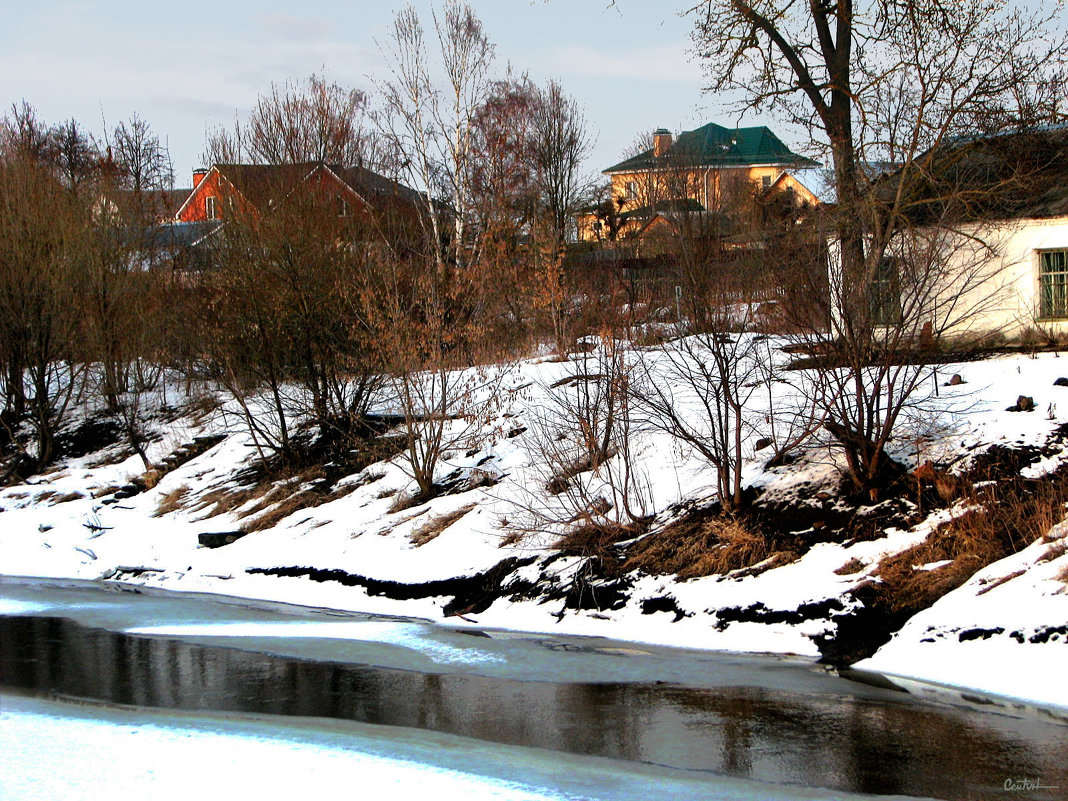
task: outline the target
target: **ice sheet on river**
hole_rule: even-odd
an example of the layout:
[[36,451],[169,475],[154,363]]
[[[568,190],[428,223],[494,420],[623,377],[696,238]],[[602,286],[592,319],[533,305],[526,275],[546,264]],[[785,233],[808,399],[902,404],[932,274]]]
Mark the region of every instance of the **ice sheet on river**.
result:
[[126,797],[187,800],[192,797],[282,799],[322,794],[349,796],[345,788],[359,788],[359,797],[431,797],[435,799],[534,801],[542,799],[587,799],[591,801],[658,798],[685,799],[854,799],[862,796],[768,784],[531,749],[516,748],[426,732],[355,724],[334,725],[321,721],[183,715],[90,705],[78,705],[13,695],[0,696],[0,797],[7,801],[100,799],[108,787]]

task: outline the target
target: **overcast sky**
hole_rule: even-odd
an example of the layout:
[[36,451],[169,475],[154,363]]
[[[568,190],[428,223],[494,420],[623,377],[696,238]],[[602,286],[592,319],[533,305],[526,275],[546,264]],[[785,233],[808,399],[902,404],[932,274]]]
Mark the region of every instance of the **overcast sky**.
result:
[[[334,82],[371,91],[373,78],[384,78],[385,67],[375,40],[382,41],[399,3],[379,0],[307,0],[284,3],[267,0],[194,0],[164,4],[154,0],[11,0],[0,29],[0,100],[6,108],[26,98],[48,124],[75,117],[97,136],[138,112],[170,147],[179,186],[191,185],[190,169],[198,165],[206,128],[243,118],[258,97],[276,83],[321,72]],[[614,163],[639,133],[658,127],[684,131],[712,121],[727,125],[769,124],[795,149],[803,144],[799,135],[772,118],[749,116],[739,120],[721,99],[703,93],[703,66],[689,55],[692,18],[678,16],[695,1],[691,0],[567,0],[471,0],[497,50],[497,70],[527,71],[539,83],[555,77],[584,109],[597,144],[588,169],[596,172]],[[1050,10],[1064,0],[1022,0],[1033,9]],[[413,4],[430,27],[430,0],[415,0]]]
[[[190,170],[198,164],[206,128],[241,118],[270,84],[323,71],[332,82],[372,90],[372,78],[384,76],[384,64],[375,41],[382,41],[399,3],[364,0],[311,0],[283,3],[266,0],[188,0],[180,4],[164,4],[151,0],[22,1],[9,10],[0,29],[0,97],[6,108],[26,98],[48,124],[75,117],[97,136],[138,112],[169,145],[180,186],[190,184]],[[654,0],[618,0],[612,8],[606,0],[475,0],[472,4],[497,48],[497,69],[527,71],[539,83],[553,76],[583,107],[598,142],[589,167],[598,171],[620,160],[621,153],[639,132],[657,127],[686,130],[713,120],[732,125],[737,121],[703,91],[702,67],[688,53],[692,20],[677,16],[689,3]],[[430,26],[428,0],[412,3]],[[749,117],[743,123],[768,121]]]

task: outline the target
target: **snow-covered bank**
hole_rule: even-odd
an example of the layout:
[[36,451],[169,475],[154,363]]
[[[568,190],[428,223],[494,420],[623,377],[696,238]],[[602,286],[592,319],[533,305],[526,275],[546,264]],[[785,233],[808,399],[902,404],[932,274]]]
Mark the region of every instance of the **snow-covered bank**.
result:
[[1052,544],[1040,542],[975,574],[967,583],[910,619],[878,653],[855,666],[893,676],[991,693],[1026,702],[1050,703],[1068,707],[1068,685],[1063,674],[1068,663],[1068,614],[1065,582],[1059,576],[1064,560],[1042,560],[1045,554],[1068,536],[1068,525],[1060,524],[1051,533]]
[[349,796],[358,786],[361,797],[375,797],[529,801],[582,798],[591,801],[658,798],[687,799],[849,799],[862,797],[833,791],[789,787],[554,752],[517,748],[414,730],[356,724],[331,724],[325,721],[271,720],[237,716],[182,715],[96,705],[77,705],[10,695],[0,696],[0,796],[6,801],[95,800],[120,788],[124,796],[152,799],[226,798],[291,799],[312,795]]
[[[277,491],[277,505],[314,485],[315,476],[292,476],[256,488],[241,477],[256,453],[232,415],[178,414],[157,422],[150,458],[193,452],[146,491],[122,491],[144,468],[116,443],[0,493],[0,574],[118,580],[172,590],[205,592],[323,607],[439,620],[460,589],[454,580],[483,576],[507,559],[515,560],[503,586],[494,586],[484,609],[448,618],[449,624],[584,635],[697,648],[819,656],[819,638],[835,631],[835,618],[856,609],[855,589],[874,580],[879,560],[915,546],[956,510],[944,508],[915,526],[886,525],[877,535],[818,542],[790,563],[767,570],[691,579],[632,572],[620,579],[585,578],[586,559],[553,549],[557,530],[516,535],[512,522],[535,502],[545,502],[544,471],[530,442],[547,393],[574,365],[532,361],[517,366],[510,381],[512,402],[465,447],[450,451],[440,473],[478,480],[416,507],[395,503],[413,484],[398,461],[381,461],[335,482],[332,494],[257,526],[273,509],[267,496]],[[1053,680],[1023,680],[1040,664],[1051,677],[1064,662],[1068,600],[1063,531],[995,563],[915,617],[862,667],[1067,708],[1068,687]],[[1006,356],[944,368],[942,379],[959,371],[966,383],[941,389],[940,403],[949,409],[938,427],[904,431],[893,455],[912,466],[930,460],[959,466],[990,445],[1043,451],[1026,469],[1032,475],[1057,468],[1066,459],[1062,448],[1047,443],[1068,418],[1068,388],[1053,386],[1068,364],[1055,353],[1037,357]],[[647,434],[635,439],[634,452],[661,524],[670,519],[676,504],[707,499],[715,473],[662,435]],[[791,466],[768,469],[750,442],[744,474],[747,484],[836,512],[836,499],[811,500],[834,485],[837,467],[831,454],[816,450]],[[243,526],[255,529],[222,548],[200,547],[198,534],[235,531]],[[1035,397],[1036,412],[1005,411],[1021,392]],[[797,536],[812,537],[816,527],[806,523]],[[940,564],[916,564],[915,570],[939,571]],[[248,573],[286,569],[289,575]]]

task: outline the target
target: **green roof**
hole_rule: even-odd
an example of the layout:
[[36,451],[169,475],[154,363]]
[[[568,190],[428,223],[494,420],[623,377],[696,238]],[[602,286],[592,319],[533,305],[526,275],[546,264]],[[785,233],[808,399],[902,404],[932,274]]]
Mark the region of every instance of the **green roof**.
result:
[[700,128],[682,133],[663,156],[655,157],[653,148],[606,169],[604,173],[640,171],[678,166],[725,167],[769,164],[805,167],[815,166],[816,162],[794,153],[766,126],[729,129],[714,123],[710,123]]

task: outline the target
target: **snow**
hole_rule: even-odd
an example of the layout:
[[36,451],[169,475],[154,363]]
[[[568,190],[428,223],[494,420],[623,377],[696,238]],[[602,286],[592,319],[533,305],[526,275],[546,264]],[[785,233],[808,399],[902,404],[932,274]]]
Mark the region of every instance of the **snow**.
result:
[[615,801],[656,797],[678,799],[829,799],[861,798],[850,794],[781,786],[594,758],[504,746],[416,730],[310,720],[262,721],[254,717],[175,714],[92,705],[75,705],[11,695],[0,696],[0,797],[7,801],[95,801],[105,794],[165,801],[198,797],[276,799],[344,795],[349,787],[361,797],[420,798],[466,801],[505,799],[512,801],[564,800]]
[[[231,490],[254,451],[228,406],[213,416],[189,415],[170,425],[157,424],[149,455],[157,460],[196,435],[225,434],[227,439],[167,474],[152,489],[109,505],[107,488],[122,486],[144,469],[137,457],[102,465],[98,454],[66,462],[27,483],[0,490],[0,573],[15,576],[125,581],[179,592],[200,592],[439,621],[448,596],[400,601],[341,583],[247,574],[249,568],[308,567],[409,584],[473,575],[510,557],[538,559],[519,574],[534,580],[546,572],[566,587],[581,565],[576,558],[561,558],[550,548],[561,527],[548,525],[510,542],[511,526],[533,504],[563,503],[544,492],[544,471],[531,447],[550,386],[576,367],[559,361],[527,360],[511,367],[507,405],[453,448],[438,472],[481,469],[504,476],[500,482],[395,513],[388,511],[398,495],[413,487],[399,460],[378,462],[345,482],[359,486],[347,495],[291,515],[218,550],[197,547],[197,533],[237,530],[255,499],[219,515],[203,504],[212,491]],[[958,510],[941,511],[911,531],[888,529],[884,536],[862,542],[818,544],[793,563],[750,576],[708,577],[685,581],[659,576],[636,576],[626,605],[614,610],[561,610],[562,603],[500,599],[470,621],[448,618],[448,625],[610,637],[640,643],[745,652],[768,652],[817,657],[816,638],[832,625],[827,621],[718,624],[716,610],[759,605],[781,612],[843,598],[869,576],[880,558],[920,543],[936,523]],[[1068,687],[1053,678],[1064,663],[1065,636],[1032,642],[1034,636],[1068,621],[1067,555],[1044,560],[1051,543],[1039,543],[989,567],[912,620],[862,668],[1066,708]],[[1056,428],[1068,421],[1068,389],[1052,385],[1068,369],[1068,359],[1050,352],[1036,356],[1010,355],[938,368],[939,385],[960,372],[966,384],[939,387],[937,426],[921,417],[908,422],[892,446],[895,456],[916,465],[929,458],[966,466],[971,455],[992,444],[1043,446]],[[767,470],[752,446],[770,415],[793,404],[792,386],[779,383],[755,393],[744,481],[787,497],[807,498],[836,481],[841,467],[828,449],[815,445],[798,465]],[[673,505],[711,498],[715,471],[662,435],[642,434],[632,443],[650,507],[664,521]],[[392,622],[374,634],[446,664],[456,654]],[[425,523],[473,503],[473,509],[423,546],[412,543],[412,533]],[[675,623],[671,613],[642,614],[642,600],[671,597],[687,615]],[[1005,411],[1021,393],[1035,397],[1036,411],[1024,414]],[[1034,476],[1055,469],[1066,457],[1056,453],[1027,469]],[[184,491],[183,507],[155,516],[162,498]],[[321,636],[330,624],[286,629],[295,637]],[[962,631],[1004,628],[985,639],[960,639]],[[834,572],[855,559],[862,569],[844,576]],[[346,637],[370,636],[371,628],[350,628]],[[590,487],[604,489],[605,479],[590,476]],[[996,580],[1019,573],[995,588]],[[238,628],[225,636],[247,636]]]

